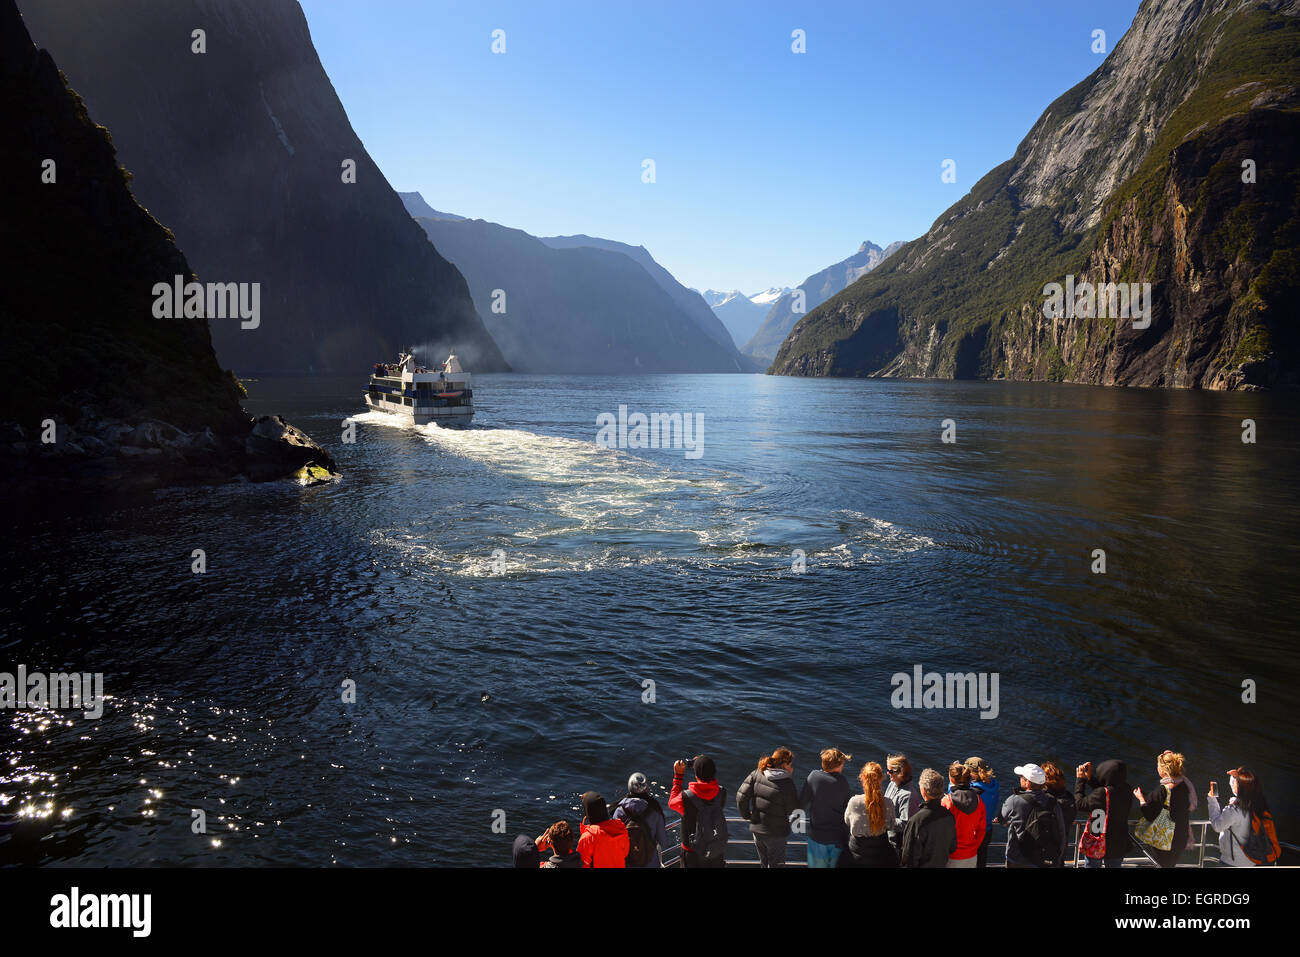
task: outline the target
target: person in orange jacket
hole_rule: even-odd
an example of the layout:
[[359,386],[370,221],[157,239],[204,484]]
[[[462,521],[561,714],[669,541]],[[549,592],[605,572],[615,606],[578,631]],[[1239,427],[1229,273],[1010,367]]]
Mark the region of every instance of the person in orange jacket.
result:
[[629,849],[629,842],[626,826],[623,821],[610,817],[606,803],[601,795],[593,791],[582,794],[581,801],[585,815],[580,827],[580,837],[578,843],[578,852],[582,859],[584,867],[607,868],[624,868]]

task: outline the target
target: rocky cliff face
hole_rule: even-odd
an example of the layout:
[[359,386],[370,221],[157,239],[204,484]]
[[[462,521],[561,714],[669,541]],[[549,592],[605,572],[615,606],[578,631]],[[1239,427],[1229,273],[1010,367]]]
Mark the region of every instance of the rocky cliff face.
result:
[[[97,119],[108,126],[141,203],[170,227],[203,282],[260,282],[260,323],[243,329],[239,321],[213,319],[211,335],[222,363],[242,372],[324,371],[356,372],[412,343],[440,351],[454,346],[469,369],[492,372],[507,366],[476,314],[464,279],[427,241],[356,136],[314,50],[303,13],[292,0],[20,0],[32,36],[52,53]],[[192,32],[205,30],[206,53],[194,53]],[[355,161],[355,183],[344,182],[346,161]]]
[[[769,370],[779,374],[1039,379],[1100,384],[1216,388],[1293,387],[1300,383],[1300,351],[1294,319],[1300,287],[1300,173],[1294,161],[1300,126],[1300,4],[1293,0],[1145,0],[1128,32],[1097,71],[1050,106],[1009,161],[988,174],[923,237],[908,244],[885,265],[805,317],[792,331]],[[1074,283],[1150,283],[1150,314],[1146,317],[1044,313],[1044,288],[1072,276]]]
[[240,409],[241,387],[217,362],[204,319],[154,317],[154,283],[194,275],[168,231],[135,202],[107,131],[92,121],[79,97],[67,88],[49,53],[34,47],[13,0],[0,0],[0,127],[5,133],[0,155],[0,182],[4,182],[5,210],[0,220],[0,259],[5,265],[5,281],[0,287],[0,327],[6,340],[0,359],[0,493],[56,488],[109,489],[149,487],[176,482],[278,478],[308,468],[304,481],[332,475],[334,461],[304,435],[278,419],[254,422]]

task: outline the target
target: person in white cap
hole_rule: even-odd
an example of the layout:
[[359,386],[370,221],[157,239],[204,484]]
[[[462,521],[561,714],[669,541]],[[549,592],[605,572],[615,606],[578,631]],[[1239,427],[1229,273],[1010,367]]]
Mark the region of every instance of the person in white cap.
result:
[[1006,867],[1053,867],[1064,859],[1066,835],[1061,806],[1045,791],[1046,775],[1041,766],[1030,763],[1013,769],[1020,778],[1019,787],[1003,804],[1001,815],[1007,825]]

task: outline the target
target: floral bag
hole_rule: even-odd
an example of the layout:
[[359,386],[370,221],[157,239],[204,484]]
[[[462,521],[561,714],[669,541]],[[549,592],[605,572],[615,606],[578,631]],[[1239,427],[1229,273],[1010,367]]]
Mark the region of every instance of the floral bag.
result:
[[1144,843],[1153,848],[1164,851],[1168,851],[1172,848],[1175,826],[1169,807],[1170,797],[1170,788],[1165,788],[1166,793],[1164,804],[1155,820],[1142,822],[1135,830],[1135,836]]

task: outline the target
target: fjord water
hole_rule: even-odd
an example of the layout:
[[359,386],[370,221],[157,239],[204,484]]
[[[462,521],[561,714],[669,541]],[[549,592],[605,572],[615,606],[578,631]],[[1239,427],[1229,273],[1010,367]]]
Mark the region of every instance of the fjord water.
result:
[[[980,753],[1011,787],[1016,762],[1126,759],[1144,788],[1154,784],[1157,752],[1183,750],[1197,791],[1241,763],[1261,775],[1285,838],[1294,839],[1300,764],[1290,740],[1299,672],[1293,645],[1300,623],[1295,490],[1300,458],[1296,397],[1025,384],[788,379],[759,376],[530,377],[477,376],[475,429],[404,426],[361,408],[361,379],[250,381],[250,412],[281,412],[337,456],[344,480],[304,490],[287,484],[167,490],[137,499],[43,501],[6,514],[0,670],[103,671],[108,702],[98,722],[70,712],[0,712],[0,861],[100,864],[506,864],[512,835],[577,817],[577,793],[593,787],[612,800],[635,768],[666,786],[674,758],[711,752],[730,795],[761,752],[789,745],[801,778],[830,744],[855,754],[850,770],[902,747],[920,768]],[[596,416],[628,411],[704,413],[703,457],[689,460],[681,450],[599,450]],[[894,709],[890,676],[925,669],[999,674],[999,711]],[[344,417],[358,415],[355,444],[340,442]],[[1255,419],[1258,443],[1242,443],[1242,419]],[[193,808],[206,812],[207,834],[191,833]],[[1258,703],[1242,703],[1243,680],[1258,682]],[[940,442],[943,419],[955,421],[957,443]],[[356,704],[341,702],[341,684],[356,680]],[[1096,548],[1106,551],[1106,574],[1091,572]],[[207,573],[190,570],[197,548],[206,551]],[[804,574],[791,570],[794,549],[806,554]]]

